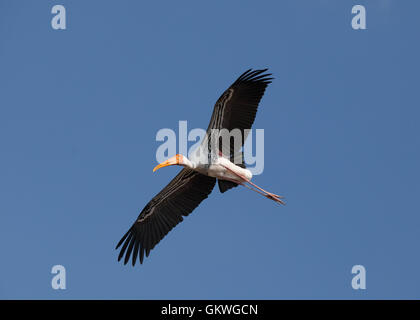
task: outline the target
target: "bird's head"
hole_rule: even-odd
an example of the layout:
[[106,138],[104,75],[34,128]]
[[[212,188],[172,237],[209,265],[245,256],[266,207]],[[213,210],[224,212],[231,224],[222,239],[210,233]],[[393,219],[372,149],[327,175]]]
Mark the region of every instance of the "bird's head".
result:
[[191,163],[186,157],[181,154],[178,154],[161,163],[154,168],[153,171],[154,172],[159,169],[163,167],[174,165],[178,165],[186,167],[191,167]]

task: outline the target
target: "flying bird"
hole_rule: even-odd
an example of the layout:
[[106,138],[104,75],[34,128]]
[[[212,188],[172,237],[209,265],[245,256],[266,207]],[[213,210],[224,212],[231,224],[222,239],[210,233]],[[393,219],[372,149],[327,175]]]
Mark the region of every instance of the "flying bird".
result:
[[[261,194],[271,200],[283,204],[282,197],[267,191],[251,182],[252,174],[244,165],[242,149],[246,136],[254,121],[259,103],[268,85],[273,79],[270,74],[264,73],[269,69],[255,70],[249,69],[240,76],[220,97],[215,104],[213,112],[206,134],[197,150],[188,158],[184,155],[178,154],[156,166],[153,170],[154,171],[166,166],[177,165],[184,167],[168,185],[159,192],[144,208],[129,230],[117,244],[116,249],[122,246],[118,258],[119,262],[124,256],[124,265],[132,258],[132,265],[134,266],[139,256],[139,262],[143,264],[144,256],[148,257],[150,252],[179,222],[183,221],[183,216],[187,216],[212,192],[217,180],[219,189],[223,193],[232,188],[241,185]],[[229,135],[226,141],[221,133],[232,132],[240,133],[241,143],[232,143]]]

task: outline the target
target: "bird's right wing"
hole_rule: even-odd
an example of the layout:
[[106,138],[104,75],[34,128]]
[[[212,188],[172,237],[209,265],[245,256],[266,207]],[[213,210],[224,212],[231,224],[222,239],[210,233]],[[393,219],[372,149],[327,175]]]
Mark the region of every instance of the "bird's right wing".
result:
[[209,195],[214,187],[216,179],[199,173],[187,168],[183,168],[177,176],[148,203],[142,211],[132,226],[119,242],[116,248],[117,249],[122,245],[118,260],[121,260],[125,253],[124,264],[128,262],[132,253],[132,263],[134,267],[138,255],[141,264],[143,262],[144,252],[148,256],[150,252],[170,230],[183,220],[182,216],[187,216]]

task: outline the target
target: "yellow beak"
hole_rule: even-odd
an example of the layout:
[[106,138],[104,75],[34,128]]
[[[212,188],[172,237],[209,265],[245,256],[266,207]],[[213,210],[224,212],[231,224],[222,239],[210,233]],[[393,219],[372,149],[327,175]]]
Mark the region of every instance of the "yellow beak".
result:
[[172,165],[176,165],[180,164],[181,156],[182,155],[175,155],[175,156],[161,163],[155,167],[154,166],[153,172],[154,172],[159,169],[163,167],[164,167]]

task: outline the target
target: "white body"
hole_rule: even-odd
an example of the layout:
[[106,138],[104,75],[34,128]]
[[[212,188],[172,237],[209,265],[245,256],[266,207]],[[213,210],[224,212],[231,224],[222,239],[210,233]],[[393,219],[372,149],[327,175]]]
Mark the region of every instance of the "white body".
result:
[[219,179],[232,181],[238,183],[250,181],[252,178],[252,174],[250,170],[240,167],[236,165],[229,160],[223,157],[218,157],[210,166],[198,164],[195,165],[193,169],[203,174]]
[[[251,171],[236,165],[232,162],[220,152],[218,156],[214,155],[214,154],[209,157],[208,144],[208,135],[206,135],[197,149],[193,150],[190,154],[190,158],[188,159],[184,156],[183,158],[186,166],[198,172],[218,179],[231,181],[239,183],[250,181],[252,177]],[[229,153],[231,149],[225,146],[225,152]],[[213,137],[213,141],[218,141],[218,137]],[[237,155],[243,155],[239,151]],[[211,162],[209,166],[209,158],[211,158]]]

